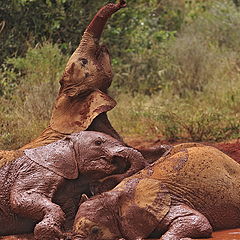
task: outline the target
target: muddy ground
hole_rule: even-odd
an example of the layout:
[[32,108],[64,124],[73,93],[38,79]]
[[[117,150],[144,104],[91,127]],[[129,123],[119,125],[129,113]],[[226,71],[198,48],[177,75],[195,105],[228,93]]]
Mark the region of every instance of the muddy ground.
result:
[[[218,143],[212,142],[203,142],[203,144],[216,147],[217,148],[223,152],[228,155],[239,163],[240,163],[240,139],[235,139],[237,140],[232,140]],[[147,147],[151,147],[156,146],[160,144],[164,144],[175,145],[181,143],[183,143],[183,141],[175,142],[166,142],[158,140],[144,140],[144,138],[133,138],[129,137],[124,140],[130,145],[139,149]]]
[[[225,153],[231,157],[240,164],[240,139],[236,139],[238,140],[226,141],[228,142],[215,143],[205,142],[204,144],[216,147],[217,148]],[[229,230],[214,232],[213,234],[213,238],[209,238],[212,240],[240,240],[240,228],[236,229]],[[163,142],[161,142],[158,140],[152,141],[154,140],[147,140],[147,141],[142,138],[126,138],[125,141],[130,145],[134,147],[141,148],[142,148],[149,146],[153,146],[158,145]],[[23,235],[21,236],[14,236],[0,237],[0,240],[33,240],[33,239],[32,235]],[[170,143],[171,145],[175,145],[181,142],[176,142],[178,143]],[[166,144],[168,143],[164,142],[162,143]]]

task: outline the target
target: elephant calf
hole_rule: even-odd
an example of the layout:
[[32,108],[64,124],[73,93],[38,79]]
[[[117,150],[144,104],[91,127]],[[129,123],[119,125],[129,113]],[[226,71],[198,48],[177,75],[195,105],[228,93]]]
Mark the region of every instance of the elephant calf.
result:
[[66,230],[70,227],[69,223],[74,219],[79,203],[80,198],[82,193],[88,191],[90,182],[103,178],[112,174],[118,174],[117,180],[121,176],[123,178],[144,167],[145,163],[144,159],[139,152],[125,146],[114,138],[102,133],[88,131],[84,131],[79,133],[70,135],[61,140],[42,147],[25,150],[23,156],[5,164],[0,169],[0,235],[6,235],[26,233],[34,231],[34,235],[36,239],[53,239],[62,237],[62,230]]
[[180,145],[173,148],[169,154],[138,173],[124,180],[112,190],[92,198],[81,204],[75,220],[74,227],[73,239],[84,240],[140,240],[144,238],[157,238],[163,240],[176,240],[196,238],[206,238],[211,236],[212,230],[235,228],[240,226],[240,165],[223,153],[214,148],[201,145],[184,146]]

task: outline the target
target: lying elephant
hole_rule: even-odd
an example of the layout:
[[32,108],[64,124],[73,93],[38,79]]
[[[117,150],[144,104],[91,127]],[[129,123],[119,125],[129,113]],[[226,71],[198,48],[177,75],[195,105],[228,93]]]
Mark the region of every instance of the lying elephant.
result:
[[136,240],[140,240],[144,238],[157,238],[163,240],[175,240],[197,238],[205,238],[210,237],[213,230],[240,227],[240,165],[226,155],[215,148],[201,145],[194,146],[187,148],[182,146],[174,148],[169,154],[138,173],[124,180],[112,190],[92,198],[80,205],[75,221],[73,239],[84,240],[114,240],[119,239]]
[[6,164],[0,168],[0,235],[5,235],[26,233],[34,231],[35,239],[51,239],[60,238],[64,226],[66,231],[71,225],[71,220],[73,221],[78,208],[80,198],[82,193],[87,191],[91,182],[107,176],[111,174],[120,174],[123,178],[145,166],[145,161],[139,152],[130,148],[126,147],[120,142],[106,134],[88,131],[84,131],[77,134],[73,134],[66,138],[42,147],[25,150],[22,157]]

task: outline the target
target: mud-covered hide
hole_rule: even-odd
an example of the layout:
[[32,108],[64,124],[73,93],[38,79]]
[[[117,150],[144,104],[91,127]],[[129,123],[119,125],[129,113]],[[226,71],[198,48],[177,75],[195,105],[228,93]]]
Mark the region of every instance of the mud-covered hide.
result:
[[106,94],[98,90],[96,90],[86,96],[80,96],[70,97],[64,94],[59,96],[54,107],[50,125],[52,129],[62,133],[68,134],[85,130],[89,127],[95,117],[104,112],[111,110],[116,104],[116,102]]
[[66,136],[70,135],[68,134],[64,134],[57,131],[54,131],[49,125],[40,135],[40,136],[33,140],[29,143],[20,148],[20,150],[22,150],[36,148],[38,147],[47,145],[62,139]]
[[[96,239],[100,240],[107,239],[112,240],[124,238],[125,239],[142,239],[152,237],[164,240],[179,240],[185,237],[196,238],[206,238],[211,236],[212,230],[226,229],[240,227],[240,165],[224,153],[213,147],[192,143],[176,145],[164,156],[154,163],[130,177],[125,179],[112,190],[101,195],[88,200],[80,205],[75,221],[73,231],[73,235],[86,236],[81,239]],[[94,230],[98,227],[98,231]]]
[[83,132],[73,134],[49,145],[31,149],[27,149],[23,151],[23,156],[19,157],[0,168],[0,235],[23,234],[33,232],[36,239],[40,240],[44,239],[48,240],[62,237],[62,231],[68,231],[71,226],[78,208],[81,196],[84,192],[90,194],[90,184],[102,178],[115,175],[117,180],[121,177],[128,176],[145,167],[145,160],[139,152],[131,148],[126,147],[123,143],[105,134],[91,131],[81,131]]
[[[101,34],[108,19],[114,12],[125,6],[125,1],[121,1],[116,4],[112,3],[102,7],[95,16],[85,31],[79,45],[68,61],[65,68],[63,75],[60,81],[60,89],[53,108],[50,124],[47,129],[44,130],[41,135],[29,144],[25,145],[22,149],[32,148],[45,145],[58,140],[69,134],[85,130],[90,126],[94,119],[96,119],[100,114],[108,112],[116,106],[116,102],[107,94],[107,90],[111,84],[113,76],[110,57],[108,50],[105,46],[98,45]],[[107,131],[98,127],[92,130],[103,132],[109,135],[109,130],[106,126]],[[110,136],[116,136],[120,139],[114,129],[110,129]],[[109,122],[107,124],[112,128]]]
[[61,86],[54,106],[50,123],[51,128],[56,131],[67,134],[80,131],[87,129],[95,117],[102,113],[110,110],[115,107],[116,103],[107,93],[107,90],[111,84],[113,76],[110,57],[109,54],[108,49],[104,46],[99,45],[99,40],[105,24],[106,24],[107,20],[113,13],[121,8],[121,3],[117,4],[108,4],[100,9],[85,31],[78,47],[68,61],[64,73],[60,82]]

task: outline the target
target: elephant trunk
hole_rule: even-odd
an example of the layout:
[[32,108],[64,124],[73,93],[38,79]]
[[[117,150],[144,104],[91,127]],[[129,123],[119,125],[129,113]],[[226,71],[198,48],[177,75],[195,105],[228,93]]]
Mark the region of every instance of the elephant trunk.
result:
[[81,41],[79,46],[76,51],[76,53],[81,52],[90,53],[95,54],[98,49],[98,45],[101,35],[106,24],[108,19],[112,16],[111,15],[118,11],[119,9],[123,8],[127,5],[126,4],[125,0],[120,0],[120,2],[116,4],[110,3],[102,7],[97,13],[86,29],[84,33]]
[[127,162],[130,166],[128,170],[123,174],[122,174],[121,178],[123,179],[130,176],[135,173],[147,166],[146,160],[144,158],[140,152],[132,148],[126,148],[126,150],[125,150],[121,153],[125,158]]
[[102,7],[97,13],[85,31],[85,33],[88,33],[92,35],[95,39],[100,40],[101,35],[103,31],[104,27],[107,22],[107,21],[111,16],[113,14],[119,10],[120,9],[126,6],[126,5],[125,1],[120,1],[120,2],[116,4],[110,3]]
[[[130,176],[139,171],[148,165],[148,164],[140,152],[132,148],[125,147],[119,151],[115,153],[113,158],[112,163],[117,166],[118,172],[117,172],[113,175],[109,176],[94,183],[90,184],[90,188],[93,195],[94,195],[107,191],[111,190],[113,188],[125,178]],[[124,170],[122,166],[127,166]]]

